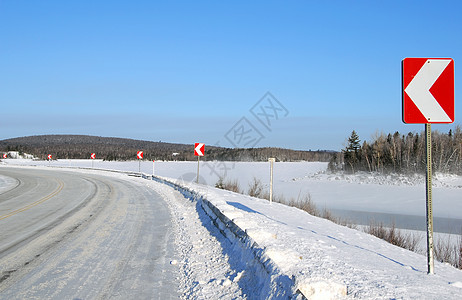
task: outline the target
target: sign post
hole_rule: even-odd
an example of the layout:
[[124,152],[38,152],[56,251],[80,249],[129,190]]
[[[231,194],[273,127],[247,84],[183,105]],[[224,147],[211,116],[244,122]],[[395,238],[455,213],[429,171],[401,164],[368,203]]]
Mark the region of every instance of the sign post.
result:
[[154,172],[155,168],[154,170],[155,160],[151,161],[153,162],[152,167],[152,175],[153,177],[155,173]]
[[432,161],[431,150],[432,146],[431,141],[431,123],[425,124],[426,148],[426,163],[427,167],[426,172],[426,197],[427,233],[427,250],[428,274],[434,274],[434,254],[433,231],[433,219],[432,196]]
[[273,193],[273,165],[275,161],[275,158],[269,158],[270,166],[270,200],[270,204],[272,203]]
[[140,169],[141,161],[143,158],[143,151],[138,151],[137,154],[137,158],[139,162],[139,173],[141,173]]
[[200,157],[205,155],[205,144],[201,143],[195,143],[194,150],[194,155],[198,157],[197,175],[196,179],[196,183],[199,183],[199,175]]
[[96,158],[96,154],[95,153],[91,153],[90,157],[92,164],[92,168],[94,168],[94,159]]
[[433,232],[432,185],[431,126],[432,123],[454,123],[454,61],[450,58],[405,58],[402,62],[402,89],[403,111],[403,122],[410,124],[425,124],[426,148],[426,189],[427,243],[427,274],[434,274],[434,255]]

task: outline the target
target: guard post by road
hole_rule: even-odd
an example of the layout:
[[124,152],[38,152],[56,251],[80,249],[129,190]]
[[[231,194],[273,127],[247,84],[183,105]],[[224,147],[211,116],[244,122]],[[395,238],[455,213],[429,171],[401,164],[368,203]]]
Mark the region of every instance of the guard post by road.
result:
[[137,158],[139,162],[139,173],[141,173],[141,161],[143,158],[143,151],[137,151]]
[[275,158],[269,158],[268,160],[270,163],[270,194],[269,201],[270,199],[270,204],[272,203],[273,195],[273,167],[275,160]]
[[90,158],[92,164],[92,168],[94,168],[94,161],[96,157],[96,153],[91,153]]
[[200,157],[205,155],[205,144],[201,143],[195,143],[194,150],[194,155],[198,157],[197,175],[196,179],[196,183],[199,183],[199,177],[200,161]]

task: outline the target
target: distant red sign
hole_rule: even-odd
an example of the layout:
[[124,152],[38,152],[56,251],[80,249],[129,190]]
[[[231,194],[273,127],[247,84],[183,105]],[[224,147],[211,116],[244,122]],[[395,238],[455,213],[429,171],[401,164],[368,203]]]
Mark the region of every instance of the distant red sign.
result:
[[5,154],[7,153],[3,154],[3,158],[6,159],[7,158],[7,154]]
[[143,151],[138,151],[137,154],[137,159],[143,159]]
[[91,153],[90,158],[91,159],[95,159],[96,158],[96,154],[95,153]]
[[195,143],[194,154],[196,156],[204,156],[205,152],[205,144],[201,143]]
[[48,160],[51,160],[52,159],[52,155],[50,153],[47,157]]

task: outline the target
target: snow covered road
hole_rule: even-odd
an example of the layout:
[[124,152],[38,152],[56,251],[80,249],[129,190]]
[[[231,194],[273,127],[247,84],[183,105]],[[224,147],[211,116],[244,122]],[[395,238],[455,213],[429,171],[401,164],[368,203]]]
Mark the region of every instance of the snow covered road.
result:
[[170,257],[174,254],[172,238],[170,214],[165,202],[159,194],[135,182],[99,175],[50,170],[0,168],[0,174],[16,180],[19,184],[12,184],[0,193],[0,299],[68,299],[109,298],[129,299],[132,294],[140,298],[161,299],[178,298],[177,269],[170,262]]

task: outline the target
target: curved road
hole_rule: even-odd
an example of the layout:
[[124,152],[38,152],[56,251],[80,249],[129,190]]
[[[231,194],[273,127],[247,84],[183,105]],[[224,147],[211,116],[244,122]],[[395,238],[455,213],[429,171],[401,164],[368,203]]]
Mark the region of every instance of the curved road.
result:
[[106,176],[58,170],[0,167],[0,174],[7,177],[8,186],[0,189],[0,299],[124,299],[136,297],[142,299],[178,299],[175,268],[169,263],[174,254],[169,210],[160,195],[138,183],[124,179],[122,175]]

